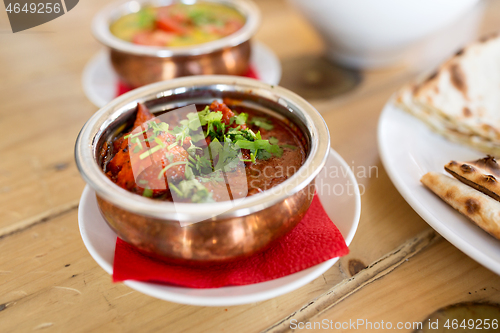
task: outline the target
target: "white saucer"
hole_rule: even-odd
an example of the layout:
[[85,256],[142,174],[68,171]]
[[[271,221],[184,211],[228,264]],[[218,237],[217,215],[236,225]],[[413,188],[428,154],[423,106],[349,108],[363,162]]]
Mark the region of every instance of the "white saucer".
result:
[[379,150],[385,169],[395,186],[403,197],[425,221],[451,243],[470,257],[494,272],[500,275],[500,242],[451,207],[420,183],[420,179],[425,173],[432,171],[444,173],[444,165],[452,160],[463,161],[473,161],[486,155],[465,146],[450,141],[435,133],[423,122],[396,106],[391,101],[386,104],[380,117],[378,127],[378,138]]
[[[91,58],[91,59],[85,66],[82,77],[82,83],[85,94],[90,101],[99,108],[104,106],[116,97],[118,78],[114,71],[110,62],[107,50],[102,50]],[[252,45],[251,63],[257,75],[263,82],[273,85],[278,85],[281,78],[281,65],[279,60],[275,54],[266,46],[260,42],[254,41]]]
[[[129,280],[124,282],[128,286],[147,295],[161,299],[184,304],[204,306],[224,306],[237,305],[257,302],[273,298],[292,291],[314,280],[330,268],[340,258],[335,258],[304,270],[278,279],[250,285],[226,287],[213,289],[196,289],[163,285]],[[328,215],[336,225],[344,237],[348,246],[351,242],[358,226],[361,208],[361,200],[358,185],[354,175],[347,164],[332,148],[325,168],[316,179],[317,191],[325,209]],[[108,273],[112,274],[115,245],[117,236],[108,226],[102,217],[98,209],[94,192],[88,185],[84,190],[80,201],[78,218],[80,230],[84,243],[94,260]],[[335,173],[337,178],[327,177]]]

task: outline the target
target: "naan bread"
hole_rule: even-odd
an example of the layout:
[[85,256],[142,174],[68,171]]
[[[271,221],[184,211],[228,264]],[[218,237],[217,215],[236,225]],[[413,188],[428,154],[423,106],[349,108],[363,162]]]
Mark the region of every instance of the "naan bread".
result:
[[413,86],[407,86],[400,90],[395,101],[396,104],[403,109],[423,121],[434,131],[451,141],[454,142],[470,146],[483,152],[496,156],[500,156],[500,142],[496,143],[466,131],[457,129],[455,124],[445,117],[438,114],[432,113],[432,111],[414,103],[413,98]]
[[439,173],[433,172],[429,172],[420,179],[422,183],[447,203],[474,222],[484,230],[496,238],[500,240],[500,203],[488,196],[470,187],[455,179]]
[[394,102],[425,122],[434,130],[452,141],[467,144],[482,151],[500,157],[500,36],[491,36],[463,49],[445,63],[433,74],[422,81],[405,86],[396,97]]
[[500,166],[494,158],[490,156],[485,158],[470,162],[464,162],[452,161],[445,166],[445,170],[462,182],[491,197],[500,202]]

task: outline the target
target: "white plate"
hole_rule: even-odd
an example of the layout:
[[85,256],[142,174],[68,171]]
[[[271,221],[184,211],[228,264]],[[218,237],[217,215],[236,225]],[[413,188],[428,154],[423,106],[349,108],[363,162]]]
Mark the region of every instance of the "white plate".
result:
[[[278,279],[250,285],[226,287],[213,289],[197,289],[162,285],[129,280],[124,282],[128,286],[145,294],[161,299],[184,304],[204,306],[226,306],[244,304],[262,301],[290,292],[314,280],[330,268],[339,258],[335,258],[304,270]],[[357,181],[346,163],[332,148],[326,166],[328,173],[321,172],[316,181],[319,195],[328,216],[333,220],[345,239],[348,246],[351,242],[357,229],[360,213],[361,201]],[[91,255],[96,261],[107,273],[112,274],[113,261],[116,239],[117,235],[110,229],[100,214],[97,205],[94,191],[87,186],[84,190],[80,201],[78,218],[80,230],[84,243]],[[327,176],[335,171],[339,178],[331,178]],[[333,190],[328,194],[327,188]]]
[[[102,107],[108,103],[116,97],[118,78],[114,71],[110,62],[107,50],[102,50],[93,57],[85,66],[82,77],[82,83],[85,95],[92,103],[98,107]],[[275,54],[266,46],[260,42],[254,41],[252,44],[252,52],[250,62],[261,81],[273,85],[278,85],[281,78],[281,65],[279,60]]]
[[390,178],[403,197],[426,222],[445,238],[470,257],[496,273],[500,275],[500,242],[470,221],[427,189],[420,183],[420,179],[425,173],[432,171],[446,173],[443,166],[452,160],[468,161],[484,157],[484,154],[447,140],[430,130],[423,122],[395,106],[390,101],[385,107],[380,118],[378,126],[378,138],[379,150],[383,163]]

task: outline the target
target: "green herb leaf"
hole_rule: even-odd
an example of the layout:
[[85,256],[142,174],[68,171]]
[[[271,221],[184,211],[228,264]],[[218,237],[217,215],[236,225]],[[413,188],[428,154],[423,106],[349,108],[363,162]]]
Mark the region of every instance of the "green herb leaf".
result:
[[278,144],[279,140],[278,139],[274,137],[270,137],[269,140],[270,143],[274,145]]
[[252,117],[252,118],[249,122],[249,123],[266,130],[271,130],[275,127],[274,126],[271,120],[263,117]]
[[256,152],[259,150],[264,150],[277,156],[281,158],[283,151],[278,145],[271,145],[269,141],[267,140],[258,139],[254,141],[246,141],[240,140],[236,142],[236,146],[237,145],[242,149],[248,149],[254,152]]
[[141,149],[143,148],[142,145],[141,140],[139,138],[135,137],[131,140],[129,141],[133,144],[137,144],[137,145],[136,149],[138,146],[140,150]]
[[159,128],[164,132],[168,132],[169,126],[167,123],[163,122],[162,121],[159,125]]
[[142,160],[158,151],[163,148],[165,148],[165,145],[157,136],[154,141],[158,143],[158,145],[148,150],[140,155],[139,158]]
[[224,176],[223,178],[222,171],[220,170],[214,172],[209,175],[204,175],[197,178],[200,182],[204,183],[209,182],[221,182],[225,181]]
[[256,153],[256,158],[258,158],[260,160],[267,160],[272,157],[272,154],[269,152],[265,150],[259,150],[257,154]]
[[244,113],[241,113],[235,117],[230,118],[235,120],[234,121],[237,125],[241,125],[246,124],[248,118],[248,114]]
[[212,195],[197,179],[191,179],[189,180],[183,180],[176,185],[172,184],[169,185],[171,189],[173,189],[179,198],[184,199],[190,199],[194,203],[199,203],[214,202]]
[[125,138],[123,139],[134,138],[146,132],[147,130],[148,129],[144,130],[140,132],[133,134],[129,134],[123,137]]
[[177,146],[177,142],[175,142],[173,143],[167,147],[167,150],[170,151],[173,147]]
[[207,151],[207,155],[201,156],[198,155],[194,158],[196,158],[196,162],[195,166],[197,170],[200,174],[208,174],[214,171],[210,159],[205,156],[209,156]]
[[146,188],[145,190],[144,188],[143,195],[144,197],[148,197],[151,198],[153,194],[153,190],[152,190],[148,188]]
[[202,148],[196,146],[196,144],[195,146],[191,140],[191,144],[190,147],[189,146],[187,150],[186,150],[190,156],[191,157],[195,155],[196,155],[196,151],[198,150],[202,150]]
[[168,153],[165,154],[165,155],[167,159],[170,163],[173,161],[173,155]]
[[194,177],[193,171],[192,170],[190,166],[188,165],[186,165],[185,170],[185,178],[189,180],[189,179],[193,179]]
[[297,149],[297,147],[292,145],[286,144],[280,146],[283,148],[288,148],[293,150]]
[[179,161],[177,162],[171,163],[164,168],[162,170],[159,174],[158,177],[158,179],[161,179],[164,175],[167,170],[174,166],[179,165],[186,165],[190,162],[184,161]]

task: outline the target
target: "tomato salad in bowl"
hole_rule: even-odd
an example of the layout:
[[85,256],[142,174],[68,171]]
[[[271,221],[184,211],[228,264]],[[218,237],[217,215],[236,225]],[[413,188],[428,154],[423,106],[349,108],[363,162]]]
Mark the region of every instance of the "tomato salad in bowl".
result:
[[93,34],[102,44],[109,48],[111,64],[123,83],[131,87],[138,87],[151,83],[183,76],[206,74],[244,75],[248,70],[251,48],[250,39],[257,31],[260,21],[260,11],[250,0],[198,0],[187,2],[172,0],[131,0],[111,4],[96,15],[92,24]]
[[170,5],[158,7],[144,7],[137,12],[124,15],[111,24],[110,30],[113,35],[123,40],[136,44],[149,46],[174,47],[191,46],[217,40],[230,35],[242,28],[245,23],[245,17],[235,9],[221,4],[205,2],[200,2],[189,5],[182,3],[175,3]]

